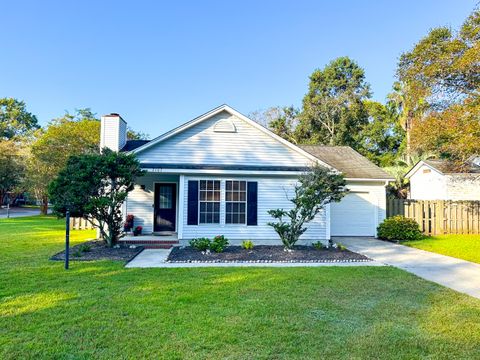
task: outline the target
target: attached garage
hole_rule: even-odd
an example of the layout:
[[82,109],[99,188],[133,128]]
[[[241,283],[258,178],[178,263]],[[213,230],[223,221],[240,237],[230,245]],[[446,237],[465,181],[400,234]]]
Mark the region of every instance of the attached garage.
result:
[[331,236],[375,236],[376,230],[376,220],[377,216],[376,205],[372,195],[366,192],[351,192],[343,198],[341,202],[331,204],[331,210],[330,214],[331,218]]
[[391,176],[357,152],[349,147],[343,146],[326,146],[310,145],[301,147],[306,151],[343,173],[347,181],[347,186],[350,191],[339,203],[331,203],[330,208],[330,236],[376,236],[376,229],[378,225],[386,217],[386,195],[385,186],[388,182],[394,180]]

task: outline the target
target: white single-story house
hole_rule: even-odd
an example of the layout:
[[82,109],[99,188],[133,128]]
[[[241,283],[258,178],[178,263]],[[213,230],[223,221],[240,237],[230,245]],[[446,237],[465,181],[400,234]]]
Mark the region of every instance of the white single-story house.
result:
[[249,239],[258,244],[272,244],[280,242],[277,234],[267,223],[273,220],[267,212],[271,209],[282,208],[288,209],[291,205],[288,199],[298,176],[314,163],[342,172],[346,177],[350,193],[339,203],[329,205],[309,224],[306,233],[302,235],[301,242],[306,243],[328,239],[332,236],[376,236],[376,226],[385,218],[386,197],[385,186],[392,177],[349,147],[309,146],[297,146],[281,138],[227,105],[222,105],[152,140],[126,141],[126,122],[117,114],[103,115],[101,129],[101,146],[135,154],[147,174],[140,179],[123,206],[123,213],[135,215],[134,226],[141,225],[144,233],[158,240],[163,234],[183,245],[193,238],[224,235],[234,244]]
[[468,160],[468,172],[462,173],[453,173],[449,171],[446,161],[440,159],[419,161],[406,175],[410,182],[410,189],[409,198],[419,200],[480,200],[480,158],[473,157]]

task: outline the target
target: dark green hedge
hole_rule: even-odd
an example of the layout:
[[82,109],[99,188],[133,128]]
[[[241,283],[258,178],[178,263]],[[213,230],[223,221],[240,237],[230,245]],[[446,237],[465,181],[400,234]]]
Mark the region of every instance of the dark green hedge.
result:
[[423,238],[423,235],[418,224],[415,220],[407,218],[398,214],[397,216],[391,217],[384,220],[377,228],[378,236],[380,239],[391,240],[418,240]]

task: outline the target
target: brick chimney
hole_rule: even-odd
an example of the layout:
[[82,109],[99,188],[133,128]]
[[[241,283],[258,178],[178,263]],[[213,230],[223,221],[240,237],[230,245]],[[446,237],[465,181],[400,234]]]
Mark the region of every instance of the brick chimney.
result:
[[118,113],[112,113],[111,114],[105,115],[101,117],[100,149],[108,148],[114,151],[119,151],[123,148],[126,143],[127,139],[127,124]]

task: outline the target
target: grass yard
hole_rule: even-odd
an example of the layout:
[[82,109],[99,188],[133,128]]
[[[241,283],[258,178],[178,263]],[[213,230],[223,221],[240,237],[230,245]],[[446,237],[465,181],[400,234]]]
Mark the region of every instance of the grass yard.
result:
[[480,235],[442,235],[440,236],[433,236],[422,240],[414,241],[402,242],[402,244],[412,247],[453,257],[477,263],[480,263]]
[[[122,263],[109,261],[87,262],[72,262],[70,271],[64,271],[62,263],[47,260],[52,254],[63,249],[63,223],[50,216],[0,220],[0,241],[2,245],[0,265],[0,359],[163,358],[167,359],[202,358],[254,359],[357,358],[480,358],[480,301],[422,280],[402,271],[390,267],[255,268],[153,269],[125,269]],[[92,231],[75,231],[72,236],[74,244],[94,235]]]

